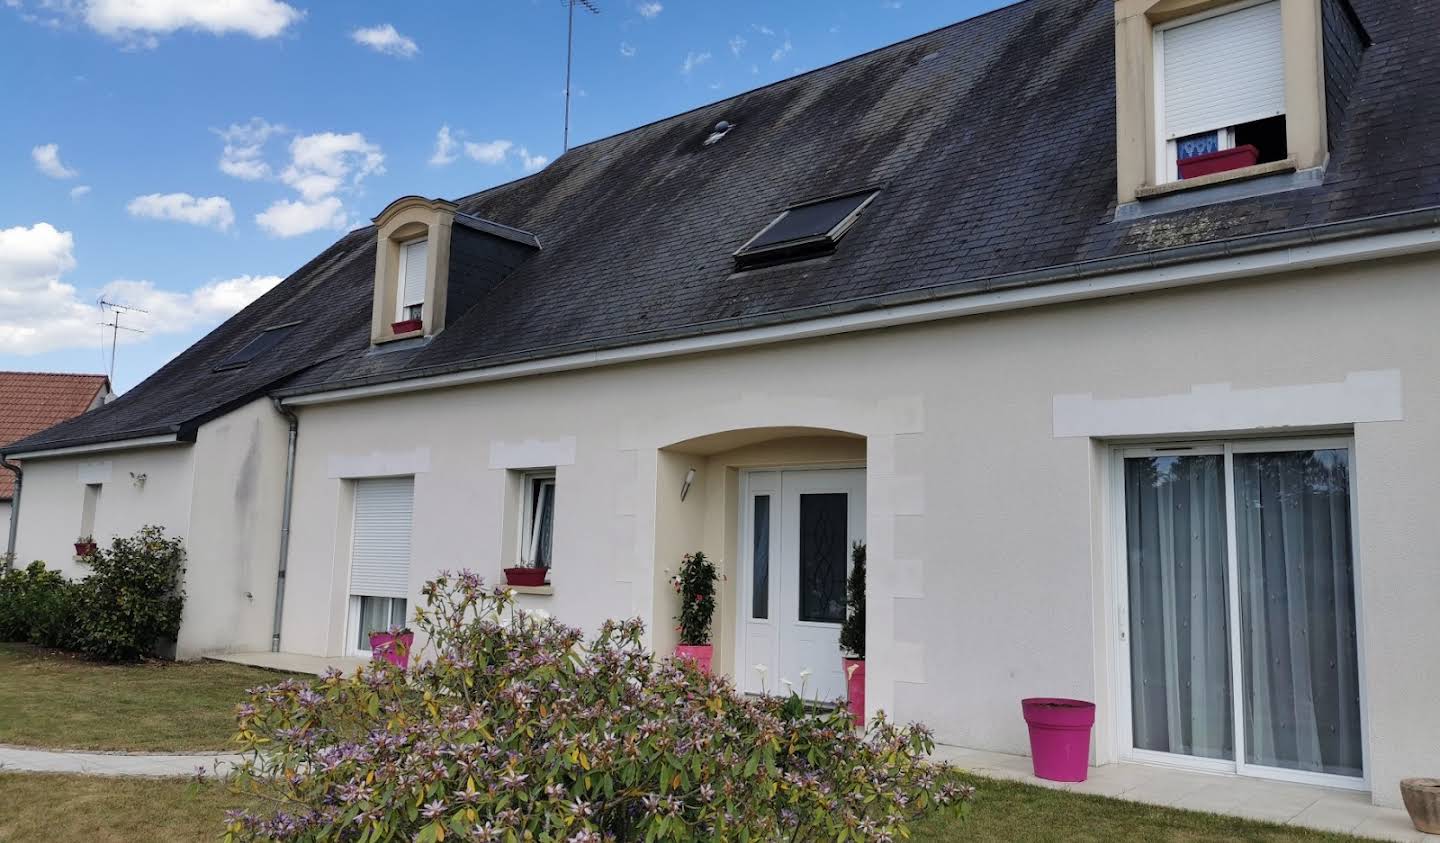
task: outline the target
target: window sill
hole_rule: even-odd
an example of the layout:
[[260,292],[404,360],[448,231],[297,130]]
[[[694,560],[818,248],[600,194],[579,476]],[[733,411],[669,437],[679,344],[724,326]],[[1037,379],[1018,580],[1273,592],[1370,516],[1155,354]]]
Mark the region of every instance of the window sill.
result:
[[507,589],[517,594],[543,596],[550,596],[555,594],[553,585],[547,584],[540,586],[522,586],[508,585]]
[[1154,185],[1143,185],[1136,190],[1137,199],[1143,200],[1216,185],[1247,180],[1275,174],[1293,172],[1298,168],[1297,158],[1292,156],[1283,160],[1264,163],[1194,178]]
[[391,334],[375,338],[373,342],[375,345],[379,345],[391,342],[419,337],[423,337],[425,334],[423,327],[422,329],[396,334]]

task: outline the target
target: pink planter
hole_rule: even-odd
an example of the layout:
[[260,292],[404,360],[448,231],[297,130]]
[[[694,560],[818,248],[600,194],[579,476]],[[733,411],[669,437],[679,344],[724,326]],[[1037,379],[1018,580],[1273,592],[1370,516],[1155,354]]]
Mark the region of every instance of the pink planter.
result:
[[369,639],[373,661],[387,661],[401,668],[406,667],[413,643],[414,633],[406,631],[397,634],[388,632],[370,632]]
[[711,665],[713,653],[713,645],[689,645],[681,644],[676,647],[675,655],[676,659],[691,661],[698,669],[707,674],[711,673]]
[[843,663],[847,678],[847,693],[849,710],[857,727],[863,727],[865,722],[865,661],[861,659],[854,659],[844,658]]
[[1090,734],[1094,723],[1095,707],[1093,703],[1078,700],[1058,698],[1029,698],[1022,700],[1022,710],[1029,732],[1034,772],[1037,777],[1054,781],[1071,782],[1085,781],[1088,773]]
[[1181,179],[1189,179],[1255,165],[1258,160],[1258,149],[1252,145],[1247,144],[1232,148],[1182,159],[1177,162],[1178,172]]
[[423,324],[421,319],[410,319],[393,322],[391,325],[392,329],[392,333],[397,335],[422,330]]
[[507,584],[514,586],[535,587],[544,586],[548,573],[548,568],[538,567],[513,567],[504,569]]

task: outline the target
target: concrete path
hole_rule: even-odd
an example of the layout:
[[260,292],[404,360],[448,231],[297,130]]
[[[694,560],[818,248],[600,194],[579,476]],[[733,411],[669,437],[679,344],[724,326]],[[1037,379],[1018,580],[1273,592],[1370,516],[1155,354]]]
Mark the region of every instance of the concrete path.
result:
[[13,771],[68,773],[95,775],[163,777],[194,776],[197,767],[203,767],[210,774],[223,773],[239,762],[240,756],[233,754],[204,753],[200,754],[134,754],[43,750],[0,745],[0,773]]
[[334,668],[347,675],[352,674],[359,667],[367,663],[367,659],[351,657],[322,657],[284,652],[255,651],[245,652],[207,654],[205,658],[209,660],[233,663],[272,670],[300,674],[323,675],[327,670]]

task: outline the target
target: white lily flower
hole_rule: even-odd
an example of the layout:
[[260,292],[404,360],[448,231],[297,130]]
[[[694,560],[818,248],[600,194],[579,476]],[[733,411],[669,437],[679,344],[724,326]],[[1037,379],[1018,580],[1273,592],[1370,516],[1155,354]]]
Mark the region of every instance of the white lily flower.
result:
[[762,676],[762,677],[768,673],[768,669],[766,665],[762,664],[754,664],[754,670]]
[[789,680],[782,677],[779,681],[788,689],[793,689],[793,683]]
[[807,668],[800,671],[799,675],[802,681],[806,680],[810,676],[812,675],[812,671]]

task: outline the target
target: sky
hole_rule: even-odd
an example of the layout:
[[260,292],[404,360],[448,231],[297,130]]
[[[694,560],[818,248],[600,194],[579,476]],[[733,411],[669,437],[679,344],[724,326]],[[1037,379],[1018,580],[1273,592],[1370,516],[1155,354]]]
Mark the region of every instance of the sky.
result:
[[[454,198],[537,171],[562,153],[566,18],[565,0],[427,0],[420,2],[265,0],[0,0],[0,143],[0,369],[106,372],[112,333],[119,339],[113,373],[117,390],[128,389],[392,200],[407,193]],[[576,10],[571,119],[572,146],[752,89],[1006,5],[1002,0],[844,0],[776,3],[747,0],[591,0],[600,13]],[[119,313],[119,333],[101,325],[116,319],[100,299],[137,309]]]

